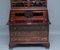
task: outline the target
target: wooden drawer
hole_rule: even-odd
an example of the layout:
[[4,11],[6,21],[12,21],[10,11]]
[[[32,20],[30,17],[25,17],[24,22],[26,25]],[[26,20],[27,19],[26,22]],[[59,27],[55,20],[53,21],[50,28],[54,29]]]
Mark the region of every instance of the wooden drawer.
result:
[[23,11],[24,10],[19,11],[21,10],[11,10],[10,15],[10,22],[16,23],[21,22],[21,23],[28,22],[37,22],[35,23],[40,22],[45,22],[43,21],[47,22],[48,20],[48,18],[47,11],[35,11],[31,10],[33,11],[29,10]]
[[16,37],[16,36],[23,37],[35,37],[33,36],[40,37],[38,36],[43,37],[49,36],[48,35],[48,31],[17,31],[13,32],[10,32],[10,35]]
[[10,25],[10,31],[45,31],[43,30],[48,31],[49,30],[49,26],[47,25]]
[[11,37],[11,41],[16,42],[47,42],[48,40],[48,38],[46,37],[37,37],[33,36],[35,37]]

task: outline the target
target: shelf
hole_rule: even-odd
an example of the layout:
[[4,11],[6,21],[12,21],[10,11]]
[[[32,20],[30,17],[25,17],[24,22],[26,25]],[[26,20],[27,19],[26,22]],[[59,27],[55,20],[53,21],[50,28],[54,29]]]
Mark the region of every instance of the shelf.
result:
[[25,7],[15,8],[17,7],[13,8],[13,6],[11,10],[42,10],[40,11],[44,10],[48,10],[47,9],[46,7]]

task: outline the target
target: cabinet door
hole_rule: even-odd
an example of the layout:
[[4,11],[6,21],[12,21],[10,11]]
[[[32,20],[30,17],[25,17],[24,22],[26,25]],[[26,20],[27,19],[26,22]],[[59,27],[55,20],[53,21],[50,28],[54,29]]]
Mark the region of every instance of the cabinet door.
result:
[[30,0],[30,6],[33,7],[47,7],[47,3],[46,0]]
[[47,7],[47,0],[11,0],[11,6],[12,8],[16,8],[27,7]]
[[11,0],[11,7],[13,8],[17,7],[15,8],[22,7],[27,7],[28,3],[27,5],[27,0]]

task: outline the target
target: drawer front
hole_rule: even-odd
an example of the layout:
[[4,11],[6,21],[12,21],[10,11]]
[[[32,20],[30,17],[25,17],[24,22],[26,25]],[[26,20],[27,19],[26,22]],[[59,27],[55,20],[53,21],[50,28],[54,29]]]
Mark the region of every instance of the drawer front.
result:
[[12,36],[11,41],[20,42],[47,42],[48,40],[48,38],[46,37],[13,37]]
[[22,25],[21,26],[19,25],[11,25],[10,27],[10,31],[44,31],[44,30],[48,31],[49,29],[49,28],[46,24],[45,26],[43,25],[39,26],[41,25],[24,25],[26,26]]
[[10,32],[10,35],[16,37],[16,36],[23,37],[35,37],[33,36],[40,37],[47,37],[48,35],[48,31],[16,31],[14,32]]
[[10,18],[11,22],[21,21],[25,21],[25,22],[29,21],[30,22],[37,21],[38,22],[43,21],[47,21],[47,16],[48,18],[47,11],[35,11],[31,10],[33,11],[29,10],[23,11],[24,10],[18,11],[20,10],[11,10],[10,15],[11,13],[10,17],[11,16]]
[[21,31],[19,32],[12,32],[10,33],[11,37],[11,39],[10,37],[11,41],[22,42],[47,42],[48,40],[48,31]]

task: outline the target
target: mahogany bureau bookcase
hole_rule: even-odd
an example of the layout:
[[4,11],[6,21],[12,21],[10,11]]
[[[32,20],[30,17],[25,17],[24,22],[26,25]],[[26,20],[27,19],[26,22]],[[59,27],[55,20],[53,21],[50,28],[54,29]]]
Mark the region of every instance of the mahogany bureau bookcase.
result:
[[14,47],[18,44],[23,45],[41,45],[47,48],[49,48],[50,44],[49,43],[49,19],[47,5],[47,0],[11,0],[11,6],[9,18],[8,24],[9,22],[9,27],[10,39],[9,48],[13,48]]

